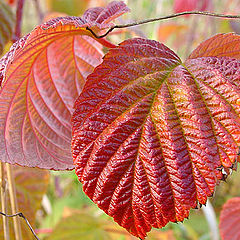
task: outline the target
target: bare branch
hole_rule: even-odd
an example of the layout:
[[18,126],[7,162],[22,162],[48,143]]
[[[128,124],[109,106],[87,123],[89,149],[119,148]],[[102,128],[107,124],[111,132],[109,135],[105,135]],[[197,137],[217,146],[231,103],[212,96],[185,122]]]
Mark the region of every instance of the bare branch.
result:
[[27,219],[23,214],[24,213],[19,212],[21,213],[18,213],[10,215],[6,214],[2,212],[0,212],[0,214],[6,217],[14,217],[18,216],[24,219],[28,226],[31,231],[36,239],[39,240],[40,240],[37,236],[28,220]]
[[15,32],[12,40],[14,41],[12,42],[16,42],[21,36],[21,30],[22,22],[23,8],[25,0],[18,0],[17,4],[16,13],[16,19]]
[[96,39],[102,38],[106,36],[115,29],[125,28],[130,27],[136,26],[153,22],[169,19],[174,18],[181,16],[188,15],[200,15],[213,17],[220,18],[239,19],[240,19],[240,15],[229,15],[214,13],[210,12],[192,11],[186,11],[188,12],[183,12],[170,15],[157,18],[153,18],[139,21],[127,24],[117,25],[114,26],[107,30],[107,32],[102,35],[98,36],[93,30],[88,27],[86,29],[90,31]]

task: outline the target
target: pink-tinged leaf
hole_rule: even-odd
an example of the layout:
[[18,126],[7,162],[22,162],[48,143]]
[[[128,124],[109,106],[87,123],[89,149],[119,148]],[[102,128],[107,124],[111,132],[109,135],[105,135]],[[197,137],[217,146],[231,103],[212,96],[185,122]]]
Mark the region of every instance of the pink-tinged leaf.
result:
[[96,68],[93,73],[88,76],[84,89],[75,103],[75,111],[73,115],[73,131],[72,152],[76,168],[76,172],[85,192],[94,202],[117,222],[134,235],[143,238],[152,227],[161,228],[169,222],[181,221],[189,215],[189,210],[196,207],[198,203],[205,204],[208,197],[213,194],[216,184],[224,177],[223,172],[235,163],[240,141],[240,93],[239,89],[240,73],[240,61],[235,59],[210,57],[189,59],[183,64],[178,56],[164,45],[154,41],[143,39],[130,39],[120,44],[118,48],[111,49],[104,59],[103,63]]
[[[71,155],[71,115],[73,111],[73,105],[75,100],[80,93],[85,83],[86,78],[102,60],[102,45],[90,37],[91,33],[85,27],[92,27],[99,30],[111,26],[110,20],[127,11],[126,5],[122,2],[114,2],[109,4],[106,8],[96,8],[90,9],[81,17],[60,17],[49,21],[37,27],[29,34],[16,43],[11,49],[0,61],[0,77],[4,78],[3,86],[0,92],[0,160],[4,162],[15,163],[25,166],[59,170],[70,169],[74,168]],[[106,40],[101,38],[100,43],[106,43]]]
[[0,57],[3,52],[4,46],[4,45],[11,39],[14,26],[14,16],[9,6],[8,6],[2,1],[0,1]]
[[174,10],[176,13],[188,11],[192,11],[197,10],[204,11],[208,8],[210,1],[211,0],[175,0],[174,3]]
[[240,197],[236,197],[228,200],[223,206],[220,217],[220,224],[219,226],[222,239],[223,240],[236,240],[240,239]]
[[208,57],[229,57],[233,58],[240,59],[240,35],[239,35],[232,33],[228,33],[226,34],[218,34],[207,40],[203,42],[190,54],[189,58]]

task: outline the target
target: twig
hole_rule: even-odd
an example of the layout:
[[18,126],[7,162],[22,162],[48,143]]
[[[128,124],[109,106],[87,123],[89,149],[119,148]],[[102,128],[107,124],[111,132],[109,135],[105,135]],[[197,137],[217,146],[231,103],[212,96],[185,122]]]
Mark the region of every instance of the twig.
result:
[[[18,212],[18,208],[16,196],[16,192],[14,180],[13,178],[11,165],[8,163],[6,163],[7,177],[8,184],[9,188],[9,194],[11,206],[11,212],[13,213]],[[15,236],[16,240],[22,240],[22,236],[21,232],[20,223],[18,218],[14,218],[13,221]]]
[[39,240],[40,240],[37,236],[28,220],[27,219],[23,214],[23,213],[20,212],[15,214],[9,215],[2,212],[0,212],[0,214],[6,217],[14,217],[18,216],[24,219],[28,226],[31,231],[36,239]]
[[14,41],[12,42],[16,42],[19,38],[20,40],[21,34],[21,28],[22,22],[23,8],[25,0],[18,0],[17,4],[16,13],[16,19],[15,32],[12,40]]
[[[7,194],[6,191],[7,190],[6,187],[5,175],[4,166],[4,162],[3,164],[0,160],[0,178],[1,184],[0,182],[1,194],[1,211],[7,212],[6,201]],[[9,230],[8,219],[4,217],[3,218],[3,225],[4,239],[6,240],[10,240]]]
[[169,19],[185,15],[200,15],[221,18],[240,19],[240,15],[229,15],[214,13],[210,12],[192,11],[186,11],[188,12],[183,12],[170,15],[157,18],[153,18],[145,20],[143,20],[127,24],[117,25],[114,26],[107,30],[107,32],[102,35],[98,36],[91,28],[87,27],[86,29],[90,31],[96,39],[102,38],[106,36],[115,29],[125,28],[129,27],[136,26],[153,22],[163,20]]

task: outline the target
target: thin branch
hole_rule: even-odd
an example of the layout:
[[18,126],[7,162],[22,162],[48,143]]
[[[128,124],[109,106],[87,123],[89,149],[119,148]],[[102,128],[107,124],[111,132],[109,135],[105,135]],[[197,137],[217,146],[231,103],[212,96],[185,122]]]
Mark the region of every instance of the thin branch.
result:
[[114,26],[107,30],[107,32],[102,35],[98,36],[91,28],[87,27],[86,29],[90,31],[96,39],[102,38],[106,36],[115,29],[117,29],[131,27],[140,25],[154,22],[164,20],[173,18],[186,15],[200,15],[213,17],[222,18],[236,19],[240,19],[240,15],[229,15],[214,13],[209,12],[193,11],[186,11],[188,12],[183,12],[170,15],[157,18],[153,18],[145,20],[143,20],[127,24],[117,25]]
[[[8,163],[6,163],[7,178],[8,184],[9,194],[11,206],[11,212],[13,213],[18,212],[18,207],[16,193],[15,184],[12,171],[12,166]],[[14,217],[13,221],[15,236],[16,240],[22,240],[22,236],[19,219],[15,218]]]
[[16,42],[19,38],[20,40],[21,34],[22,18],[23,12],[23,8],[25,0],[18,0],[17,4],[16,13],[16,19],[15,32],[12,40],[14,41],[12,42]]
[[0,214],[6,217],[14,217],[18,216],[24,219],[28,226],[31,231],[36,239],[39,240],[40,240],[37,236],[28,220],[27,219],[23,214],[23,213],[20,212],[15,214],[9,215],[2,212],[0,212]]

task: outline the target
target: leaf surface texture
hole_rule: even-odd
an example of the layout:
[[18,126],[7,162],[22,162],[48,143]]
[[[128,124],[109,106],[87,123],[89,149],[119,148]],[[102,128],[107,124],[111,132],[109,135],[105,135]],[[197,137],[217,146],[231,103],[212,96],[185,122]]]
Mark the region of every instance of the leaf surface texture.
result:
[[240,197],[236,197],[229,199],[223,206],[223,208],[220,215],[220,222],[219,227],[222,239],[224,240],[233,239],[231,240],[236,240],[240,238],[240,230],[239,232],[240,226]]
[[216,185],[223,177],[222,169],[232,167],[236,160],[240,138],[240,103],[239,99],[240,63],[238,59],[226,57],[209,57],[189,58],[183,64],[175,53],[162,44],[155,41],[140,38],[127,40],[120,44],[118,48],[111,49],[104,59],[103,63],[96,68],[93,73],[88,76],[86,84],[75,104],[75,111],[73,115],[73,130],[72,151],[77,174],[85,192],[94,202],[117,222],[134,235],[143,238],[152,227],[161,228],[169,222],[181,221],[189,215],[189,209],[197,207],[198,203],[205,204],[208,196],[212,196]]

